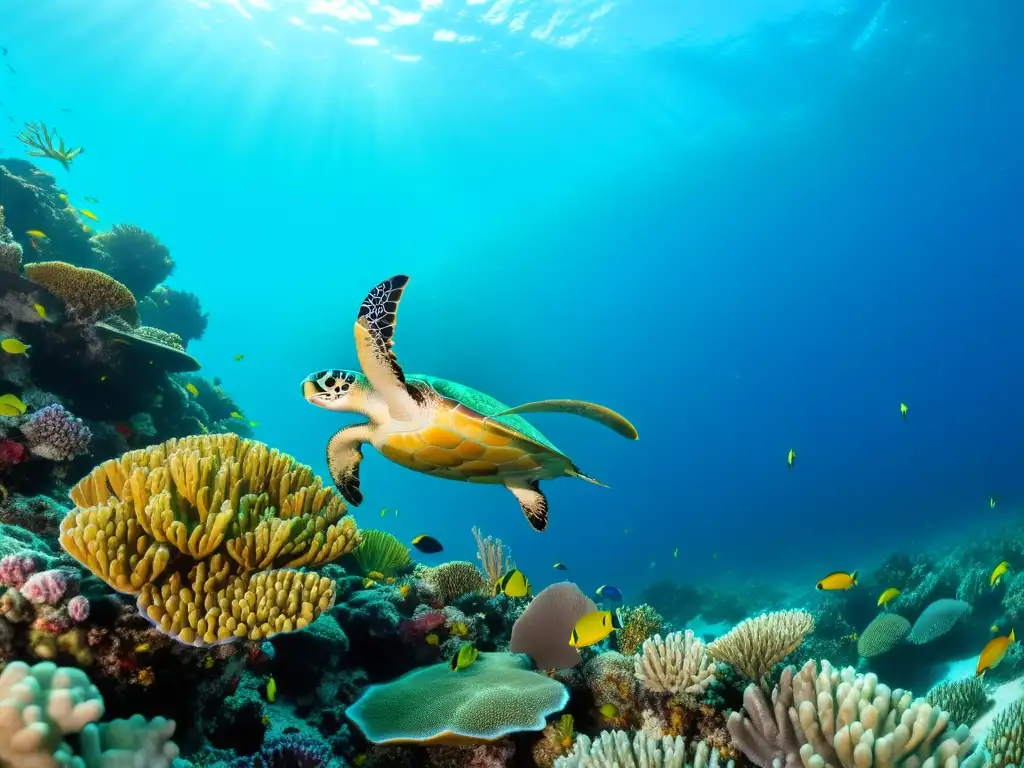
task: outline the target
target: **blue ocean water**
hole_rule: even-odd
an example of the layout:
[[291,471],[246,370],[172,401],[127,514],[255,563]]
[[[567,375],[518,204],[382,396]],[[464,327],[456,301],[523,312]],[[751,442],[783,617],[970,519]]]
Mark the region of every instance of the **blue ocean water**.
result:
[[562,560],[580,585],[618,584],[630,596],[655,579],[811,586],[823,572],[867,567],[888,553],[974,536],[1023,507],[1020,299],[1024,286],[1022,200],[1021,5],[1009,2],[781,0],[676,3],[636,0],[579,3],[442,0],[105,0],[0,0],[0,44],[9,49],[0,72],[0,151],[21,154],[13,135],[25,120],[44,120],[86,151],[57,181],[75,196],[95,196],[102,225],[129,221],[157,233],[179,264],[170,286],[197,292],[211,317],[207,335],[189,348],[259,424],[256,437],[326,472],[325,442],[347,419],[309,406],[298,387],[310,371],[356,365],[351,327],[361,298],[375,283],[397,272],[412,275],[401,310],[396,350],[405,368],[461,381],[510,403],[574,396],[607,404],[632,419],[642,436],[636,444],[571,416],[538,415],[533,422],[609,491],[571,479],[548,483],[551,527],[534,534],[507,491],[417,476],[367,451],[359,523],[409,538],[425,531],[446,543],[445,557],[473,558],[472,525],[501,538],[537,587],[563,577],[550,566]]

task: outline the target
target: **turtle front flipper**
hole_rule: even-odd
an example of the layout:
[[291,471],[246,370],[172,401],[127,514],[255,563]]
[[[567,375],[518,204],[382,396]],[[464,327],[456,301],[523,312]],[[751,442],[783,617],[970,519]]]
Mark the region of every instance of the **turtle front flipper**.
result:
[[369,430],[367,424],[349,425],[335,433],[328,443],[327,450],[327,463],[330,474],[339,492],[352,506],[359,506],[363,500],[363,495],[360,489],[359,469],[362,458],[362,443],[369,441]]
[[548,523],[548,506],[546,497],[540,489],[537,480],[510,480],[505,484],[519,502],[526,517],[531,526],[537,531],[544,531]]
[[391,417],[398,420],[409,420],[417,410],[423,398],[419,391],[407,385],[405,375],[392,350],[399,303],[409,278],[404,275],[397,275],[381,283],[371,290],[361,305],[354,329],[357,353],[361,368],[371,384],[387,404]]
[[497,413],[491,418],[507,415],[523,413],[554,412],[567,413],[581,416],[606,426],[627,439],[638,440],[638,433],[636,429],[625,417],[613,410],[601,405],[584,401],[571,399],[553,399],[526,403]]

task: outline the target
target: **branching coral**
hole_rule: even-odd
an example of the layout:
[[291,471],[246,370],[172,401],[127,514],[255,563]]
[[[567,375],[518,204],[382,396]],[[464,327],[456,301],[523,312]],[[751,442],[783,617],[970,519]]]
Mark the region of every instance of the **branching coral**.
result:
[[[29,156],[54,159],[63,165],[65,170],[70,170],[70,163],[84,151],[83,147],[67,147],[64,140],[58,136],[56,129],[49,130],[44,122],[30,122],[25,124],[24,129],[16,138],[30,148],[25,151]],[[53,145],[55,140],[58,142],[57,146]]]
[[986,738],[984,746],[991,754],[991,758],[985,768],[1004,768],[1008,766],[1018,766],[1024,763],[1024,699],[1019,699],[1002,710],[994,720]]
[[492,587],[496,586],[503,576],[516,567],[510,553],[506,552],[501,540],[490,536],[483,538],[479,528],[473,527],[472,532],[477,545],[477,558],[483,571]]
[[334,584],[329,579],[288,569],[325,564],[352,550],[360,540],[343,501],[304,465],[260,443],[228,434],[183,438],[129,453],[100,465],[70,491],[76,506],[62,522],[60,540],[65,550],[113,588],[138,596],[138,609],[162,631],[187,644],[204,646],[246,637],[255,640],[304,627],[333,604]]
[[977,750],[966,726],[951,731],[949,714],[899,689],[893,690],[879,682],[875,674],[859,675],[851,667],[838,672],[826,661],[822,661],[820,675],[815,662],[809,662],[798,672],[787,666],[770,702],[758,685],[749,685],[744,694],[744,707],[750,717],[736,711],[729,716],[728,729],[738,747],[754,764],[764,768],[823,768],[827,765],[854,768],[931,765],[980,765],[984,760],[983,750]]
[[380,530],[372,529],[366,529],[361,532],[361,543],[351,552],[351,556],[355,561],[364,576],[376,571],[386,576],[393,575],[398,571],[411,566],[410,550],[391,534]]
[[635,607],[622,609],[621,614],[622,628],[617,631],[616,637],[619,651],[625,655],[630,656],[636,653],[645,641],[659,630],[663,623],[663,619],[650,605],[642,604]]
[[930,690],[925,698],[928,703],[949,713],[951,721],[957,724],[972,725],[985,711],[991,703],[982,681],[978,676],[964,679],[943,682]]
[[805,636],[813,630],[814,623],[812,615],[803,611],[781,611],[764,614],[745,620],[709,645],[708,652],[715,661],[727,663],[755,682],[760,683],[776,664],[799,647]]
[[143,297],[172,274],[175,265],[169,251],[152,233],[133,225],[115,225],[111,231],[95,235],[92,239],[94,246],[100,254],[100,267],[107,273],[127,286],[135,296]]
[[[625,731],[612,731],[603,731],[594,741],[584,734],[578,737],[572,754],[555,760],[555,768],[716,768],[720,765],[718,751],[710,748],[705,742],[699,741],[690,748],[683,737],[653,738],[643,731],[632,734]],[[688,753],[694,754],[692,763],[687,761]]]
[[710,663],[705,645],[690,631],[669,633],[664,639],[659,635],[644,641],[641,651],[634,658],[635,675],[649,691],[677,694],[682,693],[693,695],[703,694],[714,678],[716,667],[714,663]]
[[79,267],[59,261],[33,263],[25,266],[25,276],[65,301],[80,322],[88,324],[114,313],[119,313],[132,325],[138,325],[135,297],[127,287],[108,275],[97,270]]

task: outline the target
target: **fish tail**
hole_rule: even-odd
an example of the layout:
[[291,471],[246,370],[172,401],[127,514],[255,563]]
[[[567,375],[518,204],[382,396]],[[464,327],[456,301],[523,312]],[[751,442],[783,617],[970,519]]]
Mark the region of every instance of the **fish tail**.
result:
[[608,485],[582,472],[579,468],[573,465],[566,471],[567,476],[575,477],[588,482],[605,488],[609,488]]
[[851,578],[853,585],[858,585],[858,571],[856,570],[851,573]]
[[617,630],[622,628],[623,626],[620,610],[617,608],[611,612],[611,619],[612,627]]

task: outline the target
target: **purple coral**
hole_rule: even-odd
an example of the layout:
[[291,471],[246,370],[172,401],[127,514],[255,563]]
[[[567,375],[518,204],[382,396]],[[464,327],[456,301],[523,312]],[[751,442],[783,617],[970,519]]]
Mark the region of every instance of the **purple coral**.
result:
[[268,738],[258,753],[247,757],[240,757],[227,764],[231,768],[321,768],[329,763],[332,757],[331,749],[322,741],[306,734],[287,734],[283,736]]
[[88,599],[83,596],[79,595],[70,599],[67,604],[67,608],[68,614],[73,621],[77,623],[81,622],[88,618],[90,611],[90,604]]
[[28,438],[30,450],[35,455],[55,461],[65,461],[86,452],[93,433],[81,420],[75,417],[61,405],[53,404],[39,410],[32,414],[20,428],[22,433]]
[[65,571],[57,570],[47,570],[31,575],[19,590],[24,597],[34,604],[44,604],[52,606],[57,606],[68,591],[77,587],[76,581]]
[[0,561],[0,585],[17,589],[22,587],[26,582],[37,570],[39,566],[35,559],[31,555],[18,553],[4,556]]

